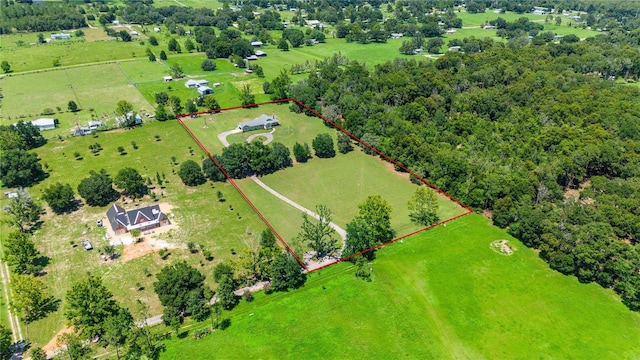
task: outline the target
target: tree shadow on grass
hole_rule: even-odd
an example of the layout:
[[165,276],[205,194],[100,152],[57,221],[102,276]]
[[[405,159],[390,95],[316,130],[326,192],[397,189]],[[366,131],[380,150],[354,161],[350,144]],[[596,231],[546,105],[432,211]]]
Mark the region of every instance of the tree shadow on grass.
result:
[[188,330],[186,331],[181,332],[176,336],[180,339],[183,339],[187,337],[189,335],[189,331]]
[[224,318],[220,323],[219,327],[221,330],[225,330],[229,327],[231,326],[231,319],[227,318]]

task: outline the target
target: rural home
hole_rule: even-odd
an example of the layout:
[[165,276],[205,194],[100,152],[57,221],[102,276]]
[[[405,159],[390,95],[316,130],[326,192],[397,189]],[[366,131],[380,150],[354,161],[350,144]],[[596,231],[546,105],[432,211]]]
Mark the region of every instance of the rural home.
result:
[[259,47],[263,46],[263,42],[259,41],[253,41],[252,43],[251,41],[251,46],[255,47]]
[[31,124],[39,128],[40,131],[46,130],[50,130],[55,129],[55,120],[52,118],[41,118],[31,121]]
[[213,89],[207,86],[200,86],[197,88],[197,92],[201,95],[206,95],[213,94]]
[[390,36],[391,39],[398,39],[403,37],[403,33],[391,33]]
[[237,127],[244,132],[260,129],[271,129],[272,127],[280,125],[280,124],[275,115],[269,116],[263,114],[259,116],[259,117],[247,122],[240,122]]
[[60,33],[58,34],[52,34],[51,36],[51,40],[57,40],[66,39],[70,39],[72,35],[64,33]]
[[207,86],[209,85],[209,81],[205,80],[189,80],[185,82],[185,87],[190,88],[197,88],[203,86]]
[[81,126],[75,126],[75,127],[71,129],[71,135],[74,136],[84,136],[89,135],[91,134],[91,130],[89,127]]
[[168,218],[160,209],[158,205],[154,205],[142,208],[127,211],[114,203],[107,212],[107,217],[115,234],[118,235],[126,233],[132,230],[138,230],[143,231],[168,225],[170,225],[170,222]]
[[100,121],[89,121],[88,124],[89,129],[92,130],[97,130],[98,128],[102,126],[102,122]]
[[262,57],[262,56],[266,56],[267,54],[268,53],[259,50],[255,52],[255,56]]
[[173,80],[172,76],[164,76],[163,79],[164,82],[169,82]]

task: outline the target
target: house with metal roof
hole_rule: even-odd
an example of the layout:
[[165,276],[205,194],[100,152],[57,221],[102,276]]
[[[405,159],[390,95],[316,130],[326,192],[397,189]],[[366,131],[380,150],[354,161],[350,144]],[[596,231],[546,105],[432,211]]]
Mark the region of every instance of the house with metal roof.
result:
[[258,117],[250,121],[242,122],[238,123],[238,128],[244,132],[260,129],[270,129],[276,126],[280,125],[280,124],[275,115],[269,116],[263,114]]
[[213,94],[213,89],[207,86],[200,86],[197,88],[197,92],[201,95],[206,95]]
[[201,86],[207,86],[209,85],[209,81],[205,80],[189,80],[185,82],[185,87],[190,88],[197,88]]
[[143,231],[171,224],[168,218],[160,209],[158,205],[154,205],[142,208],[127,211],[121,207],[115,204],[113,204],[107,212],[107,219],[108,219],[112,229],[116,235],[123,234],[132,230],[138,230]]
[[40,131],[46,130],[50,130],[55,129],[55,120],[52,118],[42,118],[31,121],[31,124],[39,128]]

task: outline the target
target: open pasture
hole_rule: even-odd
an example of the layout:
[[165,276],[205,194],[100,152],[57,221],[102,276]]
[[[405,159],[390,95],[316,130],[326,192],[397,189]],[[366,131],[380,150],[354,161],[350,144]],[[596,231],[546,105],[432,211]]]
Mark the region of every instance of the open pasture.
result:
[[[43,189],[56,182],[69,183],[75,191],[79,182],[93,172],[104,168],[113,177],[123,167],[134,167],[144,176],[153,179],[153,189],[159,200],[155,202],[148,197],[134,202],[118,200],[119,204],[128,209],[158,203],[171,205],[170,218],[175,228],[166,233],[147,236],[140,245],[140,257],[123,256],[115,260],[106,262],[100,259],[101,248],[106,244],[104,228],[96,228],[96,220],[102,219],[107,227],[106,214],[108,207],[90,207],[85,205],[71,214],[58,216],[48,213],[43,217],[44,225],[34,233],[34,240],[39,250],[51,259],[42,280],[48,283],[56,298],[62,299],[72,283],[83,278],[89,273],[100,276],[119,302],[135,310],[135,301],[140,298],[150,305],[150,314],[155,315],[162,311],[153,289],[154,276],[163,266],[175,260],[184,259],[196,266],[207,276],[208,285],[213,285],[211,273],[213,266],[223,259],[233,258],[232,248],[239,252],[250,243],[265,226],[231,185],[225,183],[207,184],[196,187],[185,187],[175,172],[178,168],[171,158],[176,156],[176,164],[188,159],[201,163],[203,154],[177,122],[153,122],[132,130],[101,133],[96,137],[90,136],[62,140],[52,139],[46,145],[35,150],[49,170],[49,177],[29,190],[35,198],[39,198]],[[48,317],[29,325],[30,339],[40,345],[46,344],[65,322],[63,316],[64,300],[59,310]],[[195,255],[186,250],[188,241],[212,251],[213,261],[207,261],[199,250]],[[156,251],[164,245],[171,253],[165,261],[157,253],[145,249],[156,243]],[[90,239],[95,249],[87,252],[79,244],[84,239]],[[99,143],[104,149],[96,156],[90,152],[89,145]],[[166,182],[161,189],[156,184],[156,173],[165,176]],[[126,255],[128,249],[117,245],[116,252]],[[117,149],[120,145],[125,148],[125,155],[121,155]],[[217,191],[222,194],[223,202],[218,199]],[[133,149],[132,141],[136,142],[138,149]],[[77,151],[82,159],[74,159]]]
[[[40,73],[32,73],[10,76],[2,79],[3,95],[2,117],[6,123],[12,123],[18,118],[25,120],[32,120],[39,117],[45,108],[64,113],[47,116],[60,119],[60,124],[57,130],[49,132],[42,132],[44,136],[59,135],[67,135],[70,128],[78,124],[85,125],[91,118],[90,110],[99,118],[106,120],[113,120],[117,102],[121,100],[126,100],[132,103],[136,111],[153,111],[152,105],[146,101],[131,83],[119,65],[114,63],[53,70]],[[67,104],[72,100],[77,103],[81,111],[72,114],[67,112]]]
[[[309,359],[363,358],[454,359],[510,359],[569,358],[632,359],[640,356],[640,315],[625,308],[611,291],[592,284],[587,285],[553,271],[532,251],[500,229],[493,227],[481,215],[469,215],[448,224],[406,239],[378,251],[371,271],[372,283],[354,278],[354,267],[349,264],[340,264],[310,275],[305,287],[287,294],[257,295],[252,303],[243,302],[230,313],[231,326],[226,331],[217,331],[200,340],[193,341],[191,336],[168,340],[164,359],[199,359],[211,349],[216,349],[216,355],[225,358],[291,358],[303,353]],[[517,248],[512,256],[501,255],[491,250],[489,244],[496,239],[506,239]]]

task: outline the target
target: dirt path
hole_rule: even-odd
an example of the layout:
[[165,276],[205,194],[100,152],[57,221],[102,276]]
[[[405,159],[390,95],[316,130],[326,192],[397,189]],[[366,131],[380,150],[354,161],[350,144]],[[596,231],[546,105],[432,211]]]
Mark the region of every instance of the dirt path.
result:
[[10,289],[10,274],[9,269],[7,264],[3,261],[0,265],[0,274],[4,291],[4,300],[7,305],[7,309],[8,317],[12,333],[14,343],[23,340],[23,336],[18,317],[12,313],[9,305],[10,303],[9,295]]
[[[316,219],[319,220],[319,215],[312,211],[304,207],[290,199],[279,193],[265,184],[255,176],[251,176],[251,180],[270,193],[282,201]],[[329,224],[341,237],[344,241],[346,238],[346,231],[331,221]]]

